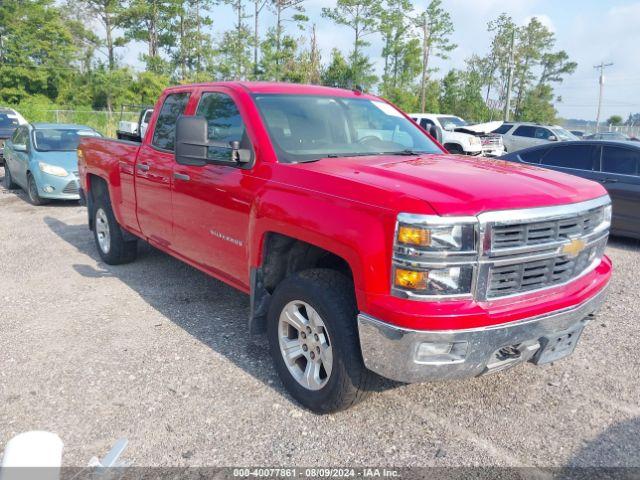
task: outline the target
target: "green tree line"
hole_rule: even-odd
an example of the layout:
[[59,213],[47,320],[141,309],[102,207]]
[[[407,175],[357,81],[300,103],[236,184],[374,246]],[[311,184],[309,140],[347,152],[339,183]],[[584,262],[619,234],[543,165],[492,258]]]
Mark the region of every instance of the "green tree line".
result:
[[[322,9],[322,17],[350,34],[350,44],[333,51],[324,59],[318,46],[316,23],[306,15],[305,0],[13,0],[2,0],[0,7],[0,104],[19,107],[24,114],[66,106],[71,108],[116,111],[123,104],[152,104],[162,89],[170,84],[222,80],[268,80],[363,88],[381,95],[405,110],[449,113],[478,121],[502,118],[511,73],[511,119],[550,122],[556,116],[553,86],[575,71],[576,65],[563,50],[554,50],[555,34],[534,17],[525,25],[518,25],[505,13],[489,23],[486,30],[492,41],[488,53],[471,55],[460,68],[438,73],[433,59],[446,59],[457,46],[453,42],[454,25],[441,0],[430,0],[422,11],[415,8],[410,0],[336,0],[334,7]],[[136,70],[122,63],[122,56],[133,43],[144,44],[143,70]],[[224,29],[215,22],[221,8],[232,8],[234,21]],[[371,54],[374,38],[383,46],[377,57]],[[378,72],[374,66],[378,60],[382,67]]]

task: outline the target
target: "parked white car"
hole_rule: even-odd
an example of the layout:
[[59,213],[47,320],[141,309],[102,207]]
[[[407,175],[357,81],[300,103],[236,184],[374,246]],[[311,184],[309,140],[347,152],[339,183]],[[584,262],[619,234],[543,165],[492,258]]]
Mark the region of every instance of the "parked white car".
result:
[[492,156],[501,156],[504,152],[501,136],[490,133],[501,125],[501,121],[471,125],[461,118],[453,115],[422,113],[408,114],[417,123],[441,143],[450,153],[457,154]]
[[580,140],[581,139],[562,127],[555,125],[543,125],[531,123],[509,122],[511,123],[505,123],[492,132],[501,135],[504,146],[506,152],[514,152],[526,148],[551,142]]

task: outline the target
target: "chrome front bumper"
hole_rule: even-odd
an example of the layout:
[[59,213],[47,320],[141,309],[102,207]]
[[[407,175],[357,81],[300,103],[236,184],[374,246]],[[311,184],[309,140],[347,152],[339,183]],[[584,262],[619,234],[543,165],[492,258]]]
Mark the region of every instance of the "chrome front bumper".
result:
[[[502,370],[527,361],[540,364],[558,360],[572,353],[583,329],[604,302],[607,288],[605,288],[596,295],[579,305],[563,310],[506,324],[462,330],[424,331],[403,329],[378,320],[362,313],[357,316],[362,353],[366,367],[384,377],[401,382],[412,383],[434,380],[477,376]],[[445,354],[433,353],[447,345],[451,345],[450,352]]]

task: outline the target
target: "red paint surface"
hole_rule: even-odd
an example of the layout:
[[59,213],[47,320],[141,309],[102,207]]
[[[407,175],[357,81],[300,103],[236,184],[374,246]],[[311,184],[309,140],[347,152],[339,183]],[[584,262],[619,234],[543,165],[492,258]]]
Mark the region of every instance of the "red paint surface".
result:
[[[475,215],[484,211],[549,206],[585,201],[606,194],[602,186],[579,178],[530,166],[489,159],[443,155],[426,155],[417,157],[381,156],[327,159],[307,164],[280,164],[252,98],[252,93],[287,93],[376,98],[360,93],[323,87],[268,83],[213,83],[170,88],[161,95],[142,146],[90,137],[82,139],[80,147],[84,155],[79,164],[84,191],[91,190],[87,175],[96,175],[107,180],[116,218],[127,229],[174,256],[248,293],[250,268],[260,266],[264,236],[273,231],[314,244],[344,258],[352,269],[359,309],[382,320],[414,329],[460,329],[508,322],[569,307],[590,298],[607,284],[611,273],[611,262],[606,258],[596,270],[566,286],[501,301],[478,303],[468,301],[424,302],[399,299],[390,295],[390,269],[395,218],[401,212],[448,215]],[[150,145],[158,112],[167,94],[180,91],[192,93],[185,114],[192,115],[203,92],[220,91],[228,94],[237,102],[257,158],[253,167],[247,170],[226,166],[189,167],[176,164],[171,153],[158,151]],[[186,183],[173,179],[173,172],[189,174],[191,181]],[[145,173],[136,167],[143,162],[152,167]]]

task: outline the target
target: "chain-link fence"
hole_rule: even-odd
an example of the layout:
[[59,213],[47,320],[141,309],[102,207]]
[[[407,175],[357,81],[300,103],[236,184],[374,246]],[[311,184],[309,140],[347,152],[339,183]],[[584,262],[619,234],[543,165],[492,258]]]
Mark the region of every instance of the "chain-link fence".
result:
[[[620,125],[618,126],[612,125],[603,126],[602,124],[598,130],[600,133],[605,132],[619,132],[631,138],[640,138],[640,125]],[[576,130],[585,132],[585,135],[596,133],[595,122],[589,122],[591,123],[565,125],[566,128],[570,130]]]
[[138,111],[126,111],[120,112],[81,110],[58,110],[33,110],[31,111],[22,113],[28,121],[34,123],[60,123],[86,125],[109,137],[115,137],[119,121],[123,120],[128,121],[137,122],[140,112]]

